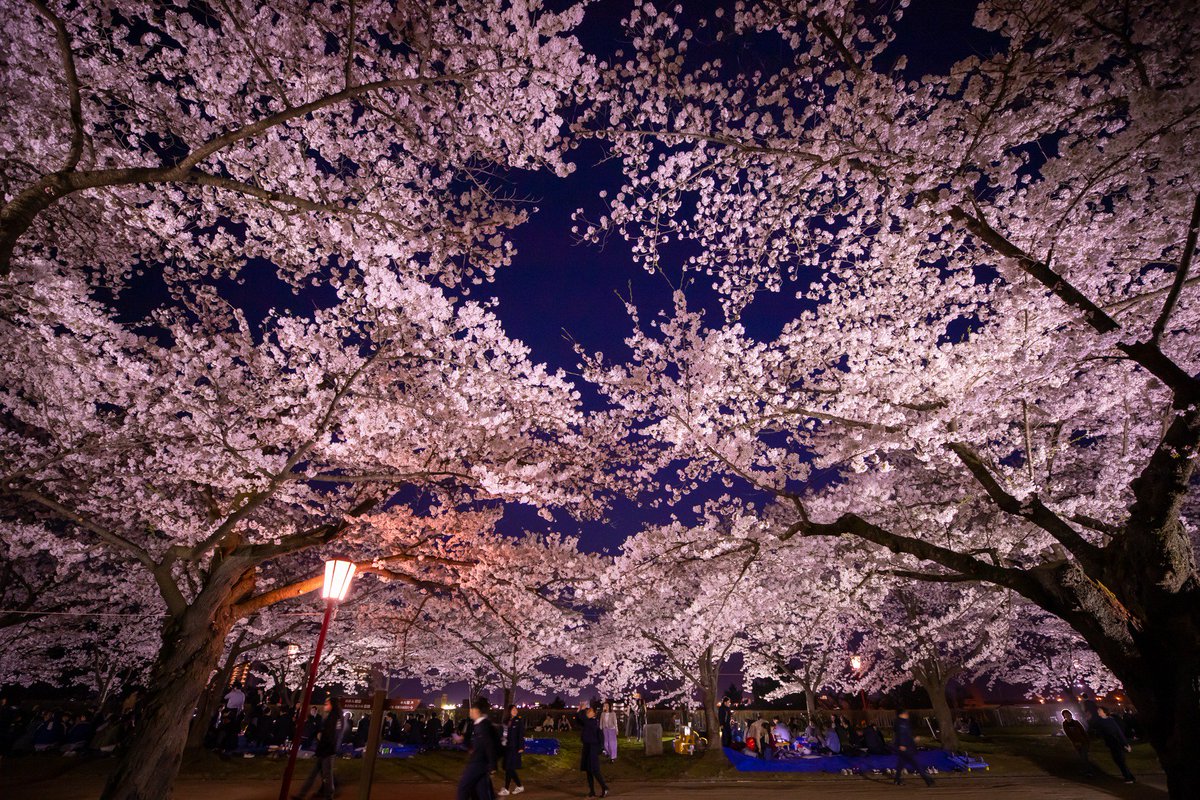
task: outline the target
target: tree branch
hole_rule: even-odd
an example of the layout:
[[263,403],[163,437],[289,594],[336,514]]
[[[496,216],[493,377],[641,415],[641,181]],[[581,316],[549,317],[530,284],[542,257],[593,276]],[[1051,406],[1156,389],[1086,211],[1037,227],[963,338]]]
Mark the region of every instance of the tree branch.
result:
[[16,493],[53,512],[65,520],[71,522],[92,533],[105,542],[129,553],[145,566],[152,569],[156,566],[156,562],[146,550],[130,540],[95,523],[55,500],[35,490],[23,488]]
[[349,18],[347,35],[346,40],[346,56],[344,64],[344,85],[347,89],[353,87],[353,81],[352,74],[353,70],[357,15],[357,9],[355,0],[349,0]]
[[831,523],[800,522],[788,529],[805,536],[825,536],[838,537],[850,535],[886,548],[894,553],[911,555],[923,560],[932,562],[977,580],[1004,586],[1031,598],[1045,598],[1042,589],[1024,570],[993,565],[969,555],[910,536],[893,533],[874,524],[853,513],[845,513]]
[[244,556],[255,562],[264,561],[281,556],[299,552],[306,549],[326,544],[341,535],[351,524],[352,520],[365,514],[381,502],[376,498],[367,498],[348,510],[341,519],[287,537],[281,541],[274,544],[259,544],[249,545],[239,548],[239,554]]
[[268,202],[282,203],[298,210],[335,214],[340,214],[370,218],[404,235],[412,235],[415,231],[375,212],[366,211],[353,207],[315,201],[289,193],[266,189],[243,182],[202,172],[194,169],[176,183],[209,186],[234,192]]
[[1162,309],[1153,326],[1150,342],[1156,345],[1161,337],[1188,276],[1196,248],[1198,232],[1200,234],[1200,193],[1198,193],[1195,200],[1189,225],[1183,252],[1180,263]]
[[[975,215],[956,205],[950,211],[951,218],[965,227],[1001,255],[1013,260],[1021,270],[1032,277],[1069,306],[1080,311],[1088,325],[1101,334],[1111,333],[1121,327],[1113,318],[1045,262],[1027,253],[994,228],[980,215]],[[1155,341],[1130,343],[1120,342],[1115,347],[1156,377],[1173,391],[1176,407],[1183,407],[1200,400],[1200,381],[1189,374],[1160,350]]]
[[68,32],[64,23],[42,0],[29,0],[39,13],[49,21],[54,28],[68,94],[69,111],[71,130],[71,141],[67,157],[62,167],[62,171],[71,171],[77,166],[82,156],[84,141],[84,130],[81,106],[80,86]]
[[974,582],[979,579],[972,576],[954,572],[940,573],[932,573],[899,569],[883,570],[883,574],[917,581],[935,583],[951,583]]
[[1003,488],[984,463],[981,457],[970,447],[960,442],[951,442],[948,446],[959,458],[998,507],[1007,514],[1023,518],[1049,533],[1075,556],[1088,571],[1094,574],[1099,570],[1103,557],[1103,549],[1088,541],[1062,518],[1050,509],[1034,494],[1023,503]]

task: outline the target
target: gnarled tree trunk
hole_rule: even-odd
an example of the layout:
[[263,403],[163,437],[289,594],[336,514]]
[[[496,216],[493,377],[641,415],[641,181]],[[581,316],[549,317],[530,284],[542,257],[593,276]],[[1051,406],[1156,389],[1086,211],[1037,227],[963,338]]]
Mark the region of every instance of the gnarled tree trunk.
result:
[[202,747],[210,724],[219,709],[223,696],[222,691],[228,684],[237,660],[243,652],[240,646],[242,640],[240,636],[237,641],[231,648],[220,668],[211,676],[202,694],[189,728],[186,748],[191,749],[198,749]]
[[1197,610],[1179,609],[1180,613],[1149,620],[1136,637],[1140,657],[1130,658],[1128,652],[1105,652],[1103,642],[1093,646],[1122,683],[1137,711],[1139,724],[1156,753],[1167,776],[1169,796],[1174,800],[1200,797],[1200,773],[1196,769],[1200,731],[1200,624]]
[[165,800],[170,797],[186,745],[189,725],[199,697],[220,660],[226,638],[236,621],[234,609],[238,585],[245,575],[245,571],[228,563],[214,568],[205,587],[184,610],[170,618],[163,631],[162,642],[148,685],[148,690],[139,707],[141,718],[131,740],[103,790],[102,800]]

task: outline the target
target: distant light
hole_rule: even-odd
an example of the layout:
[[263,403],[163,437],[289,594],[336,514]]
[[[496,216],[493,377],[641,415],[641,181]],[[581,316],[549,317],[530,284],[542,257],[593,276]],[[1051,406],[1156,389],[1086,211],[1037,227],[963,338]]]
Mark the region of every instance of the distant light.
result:
[[861,669],[862,665],[862,661],[861,657],[857,655],[853,655],[850,659],[850,665],[852,669],[856,671]]
[[356,571],[356,565],[348,560],[335,559],[326,561],[324,580],[321,595],[323,599],[341,603],[347,596],[351,583]]

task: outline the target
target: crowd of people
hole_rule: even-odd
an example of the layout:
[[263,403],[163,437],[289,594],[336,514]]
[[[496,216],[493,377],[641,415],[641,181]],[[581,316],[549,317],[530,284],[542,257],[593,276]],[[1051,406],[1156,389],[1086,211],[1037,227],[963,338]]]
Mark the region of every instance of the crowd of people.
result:
[[[254,688],[244,689],[236,683],[225,696],[223,705],[211,718],[206,729],[205,746],[223,753],[269,751],[280,748],[290,741],[297,707],[284,704],[275,696],[262,697]],[[394,711],[386,711],[382,720],[381,742],[412,746],[431,751],[450,744],[456,735],[463,736],[465,721],[456,725],[452,717],[433,712],[420,712],[401,715]],[[339,709],[346,729],[338,750],[362,748],[366,745],[372,716],[366,711],[357,713]],[[311,707],[301,730],[301,749],[314,750],[324,719],[318,708]]]
[[778,716],[756,718],[743,728],[739,724],[723,722],[722,741],[725,746],[755,754],[767,760],[795,755],[880,755],[892,752],[886,745],[882,734],[874,723],[862,719],[856,726],[847,717],[836,714],[827,719],[815,716],[807,719],[794,716],[785,721]]
[[[617,760],[619,723],[625,721],[625,736],[639,735],[646,720],[645,703],[637,697],[619,709],[610,702],[580,705],[573,713],[548,713],[536,728],[528,725],[520,707],[510,706],[495,723],[486,700],[475,700],[465,719],[433,711],[402,714],[387,710],[381,724],[381,742],[430,750],[446,748],[469,750],[468,762],[459,788],[459,800],[489,800],[526,791],[520,776],[528,731],[579,731],[581,744],[580,770],[585,773],[590,796],[606,796],[609,788],[601,772],[601,759]],[[814,756],[896,756],[895,780],[900,783],[906,770],[918,774],[929,784],[933,780],[917,761],[914,728],[907,711],[897,712],[890,744],[876,723],[865,719],[854,723],[845,715],[756,716],[743,725],[726,699],[718,709],[721,745],[767,760]],[[137,692],[90,710],[18,706],[0,696],[0,756],[50,752],[67,755],[111,753],[122,745],[138,722]],[[297,707],[282,702],[279,695],[262,695],[257,689],[234,684],[205,728],[204,745],[224,754],[279,750],[290,744]],[[333,758],[365,747],[371,727],[371,713],[344,710],[336,698],[329,697],[323,707],[312,707],[300,730],[301,748],[313,752],[313,768],[298,797],[318,788],[328,798],[333,792]],[[1077,719],[1071,710],[1062,710],[1062,731],[1077,753],[1084,775],[1092,776],[1097,770],[1091,759],[1093,741],[1102,742],[1127,784],[1136,781],[1125,759],[1138,732],[1137,717],[1128,709],[1116,716],[1095,702],[1085,705],[1084,720]],[[977,718],[963,716],[955,727],[976,738],[982,735]],[[491,781],[502,770],[504,783],[497,791]]]
[[72,756],[87,753],[111,753],[120,747],[136,724],[138,712],[136,700],[123,703],[107,703],[102,707],[83,710],[70,710],[62,708],[44,708],[38,705],[20,706],[13,704],[6,698],[0,698],[0,756],[21,755],[32,753],[55,753]]

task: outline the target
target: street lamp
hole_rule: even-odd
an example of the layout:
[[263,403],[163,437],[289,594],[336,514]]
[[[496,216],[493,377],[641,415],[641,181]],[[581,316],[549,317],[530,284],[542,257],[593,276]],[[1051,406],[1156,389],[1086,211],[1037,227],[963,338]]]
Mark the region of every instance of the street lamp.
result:
[[[850,665],[852,670],[856,673],[860,673],[863,665],[861,656],[857,655],[852,655],[850,658]],[[867,701],[865,695],[865,690],[860,684],[860,694],[864,712],[868,710]]]
[[325,602],[325,611],[300,708],[294,722],[292,737],[292,745],[279,796],[280,800],[288,800],[291,782],[302,737],[302,727],[307,718],[321,654],[331,619],[337,604],[345,599],[356,570],[356,564],[342,558],[326,561],[321,595]]

